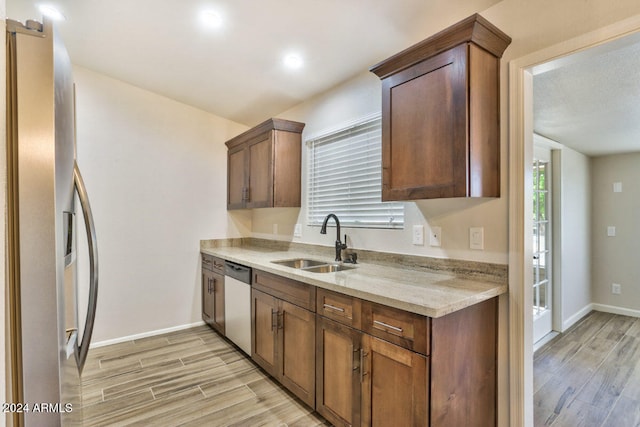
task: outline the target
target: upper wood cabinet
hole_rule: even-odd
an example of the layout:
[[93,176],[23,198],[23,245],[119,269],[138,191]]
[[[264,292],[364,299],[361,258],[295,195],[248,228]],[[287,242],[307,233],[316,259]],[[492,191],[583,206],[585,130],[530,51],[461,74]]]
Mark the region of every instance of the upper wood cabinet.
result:
[[302,123],[273,118],[266,121],[226,142],[228,150],[227,209],[259,208],[268,207],[299,207],[301,199],[301,133],[305,125]]
[[374,66],[370,70],[382,79],[382,146],[383,182],[382,197],[383,201],[459,197],[500,197],[499,59],[512,39],[476,13],[470,17]]

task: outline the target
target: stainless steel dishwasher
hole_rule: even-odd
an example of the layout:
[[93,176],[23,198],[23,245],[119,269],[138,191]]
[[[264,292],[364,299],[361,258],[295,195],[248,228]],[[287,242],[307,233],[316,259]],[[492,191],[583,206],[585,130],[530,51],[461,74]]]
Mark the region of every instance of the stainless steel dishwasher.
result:
[[247,354],[251,356],[251,268],[228,261],[225,261],[225,331],[226,337],[234,343]]

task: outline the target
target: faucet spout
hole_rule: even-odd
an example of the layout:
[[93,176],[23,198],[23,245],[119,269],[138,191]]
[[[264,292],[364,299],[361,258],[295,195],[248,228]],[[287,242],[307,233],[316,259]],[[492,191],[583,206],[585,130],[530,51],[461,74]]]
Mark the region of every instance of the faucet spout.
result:
[[320,232],[322,234],[326,234],[327,223],[329,219],[333,218],[336,224],[337,232],[335,245],[336,253],[335,261],[342,261],[341,256],[341,251],[347,248],[346,241],[346,235],[345,238],[345,243],[342,243],[340,239],[341,233],[340,223],[338,218],[335,214],[331,213],[325,217]]

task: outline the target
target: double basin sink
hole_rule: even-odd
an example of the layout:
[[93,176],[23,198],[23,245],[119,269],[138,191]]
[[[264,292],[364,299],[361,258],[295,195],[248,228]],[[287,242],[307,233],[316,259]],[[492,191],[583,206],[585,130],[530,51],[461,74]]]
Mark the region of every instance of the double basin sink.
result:
[[325,261],[314,260],[312,259],[296,258],[298,259],[293,259],[274,261],[272,263],[292,268],[315,273],[327,273],[348,270],[356,267],[348,266],[338,263],[329,263]]

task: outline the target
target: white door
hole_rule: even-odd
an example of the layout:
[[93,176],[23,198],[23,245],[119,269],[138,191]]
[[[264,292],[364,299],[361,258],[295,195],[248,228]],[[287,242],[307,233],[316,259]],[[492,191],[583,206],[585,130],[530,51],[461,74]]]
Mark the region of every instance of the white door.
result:
[[533,172],[532,176],[533,180],[533,284],[533,342],[540,340],[552,331],[552,277],[551,264],[552,256],[551,251],[552,247],[551,206],[551,150],[535,146],[534,153]]

